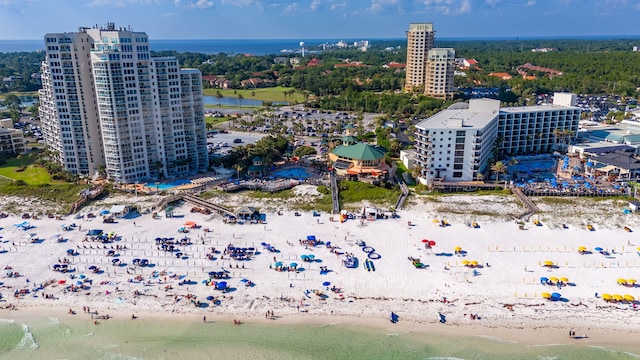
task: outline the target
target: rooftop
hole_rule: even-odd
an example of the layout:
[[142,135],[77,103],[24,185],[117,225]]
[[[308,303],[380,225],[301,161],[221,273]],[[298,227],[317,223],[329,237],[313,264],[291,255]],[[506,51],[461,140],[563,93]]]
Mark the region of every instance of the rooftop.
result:
[[489,112],[478,112],[467,109],[446,109],[420,122],[415,126],[423,128],[448,129],[473,128],[482,129],[487,126],[490,122],[496,118],[497,114]]
[[521,113],[530,112],[547,111],[556,110],[575,109],[579,109],[578,107],[557,105],[547,104],[549,105],[520,106],[518,107],[504,107],[500,109],[500,112],[511,113]]
[[357,144],[345,146],[345,145],[336,147],[332,152],[336,155],[342,158],[364,160],[375,160],[383,158],[386,150],[380,146],[363,143],[357,143]]

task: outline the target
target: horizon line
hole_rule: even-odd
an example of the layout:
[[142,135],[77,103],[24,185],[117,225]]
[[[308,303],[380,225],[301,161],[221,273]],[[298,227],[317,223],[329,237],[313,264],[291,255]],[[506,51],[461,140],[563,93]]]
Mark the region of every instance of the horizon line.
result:
[[[435,41],[444,40],[462,41],[463,40],[555,40],[574,39],[597,40],[604,39],[608,40],[627,39],[640,39],[640,34],[631,35],[626,35],[535,35],[517,35],[479,36],[475,37],[461,36],[445,36],[436,38]],[[390,41],[407,40],[403,37],[348,37],[340,38],[329,37],[325,38],[234,38],[236,39],[226,38],[222,39],[218,38],[161,38],[154,39],[150,38],[150,41],[300,41],[357,40],[355,39],[366,40],[370,39]],[[42,37],[35,39],[0,39],[0,41],[43,41]]]

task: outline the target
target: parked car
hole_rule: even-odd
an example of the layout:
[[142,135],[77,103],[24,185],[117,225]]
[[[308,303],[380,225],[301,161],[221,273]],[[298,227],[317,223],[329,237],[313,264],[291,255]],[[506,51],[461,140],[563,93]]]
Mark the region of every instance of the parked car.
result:
[[238,138],[237,138],[232,141],[235,143],[242,143],[242,139]]

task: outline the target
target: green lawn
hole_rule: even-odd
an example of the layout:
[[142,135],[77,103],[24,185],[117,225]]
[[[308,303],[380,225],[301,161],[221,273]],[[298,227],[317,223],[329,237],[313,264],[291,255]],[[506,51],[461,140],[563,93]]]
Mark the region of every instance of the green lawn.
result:
[[[23,157],[7,159],[6,163],[0,167],[0,175],[15,180],[22,180],[31,185],[38,185],[51,183],[50,177],[46,170],[33,164],[31,158],[27,156],[21,156]],[[17,171],[21,169],[25,169],[22,171]]]
[[284,93],[295,89],[291,87],[283,87],[279,86],[275,87],[252,89],[204,89],[204,95],[212,96],[216,96],[218,90],[224,97],[237,98],[239,93],[246,99],[260,100],[265,101],[282,102],[286,101],[303,102],[305,97],[301,93],[295,92],[293,95],[293,101],[289,95],[285,97]]

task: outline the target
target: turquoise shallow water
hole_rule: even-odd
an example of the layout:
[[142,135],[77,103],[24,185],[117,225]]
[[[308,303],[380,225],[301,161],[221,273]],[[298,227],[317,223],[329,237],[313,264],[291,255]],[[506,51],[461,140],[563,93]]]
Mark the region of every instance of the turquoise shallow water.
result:
[[246,324],[239,326],[227,323],[200,323],[152,321],[123,321],[109,320],[97,326],[86,320],[68,322],[50,318],[41,318],[24,324],[0,320],[0,359],[188,359],[192,360],[205,359],[365,359],[369,360],[384,359],[556,359],[560,360],[623,359],[640,359],[638,355],[628,352],[597,347],[573,346],[529,346],[477,337],[462,337],[456,338],[420,333],[408,333],[340,326],[310,326]]

